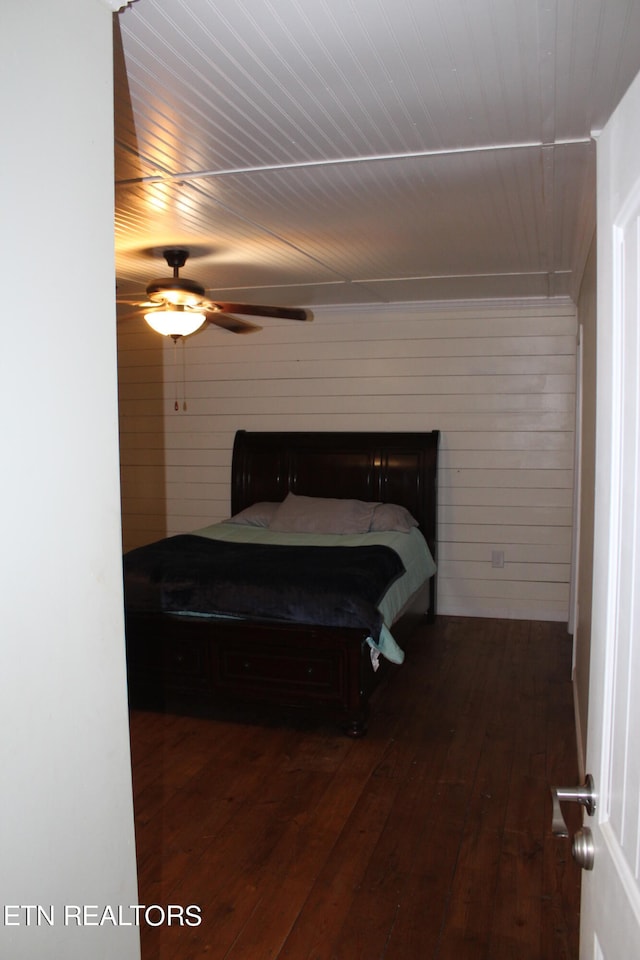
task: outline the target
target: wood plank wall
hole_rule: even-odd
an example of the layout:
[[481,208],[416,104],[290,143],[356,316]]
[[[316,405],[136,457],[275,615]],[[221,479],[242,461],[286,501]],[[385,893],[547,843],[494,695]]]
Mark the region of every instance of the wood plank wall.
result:
[[235,336],[213,327],[177,346],[128,323],[120,328],[119,359],[123,526],[126,549],[168,534],[187,531],[228,516],[231,451],[235,430],[442,430],[439,482],[439,602],[442,613],[565,621],[568,617],[571,541],[575,407],[576,309],[568,300],[491,304],[417,304],[317,309],[312,324],[266,321],[264,330],[252,336]]

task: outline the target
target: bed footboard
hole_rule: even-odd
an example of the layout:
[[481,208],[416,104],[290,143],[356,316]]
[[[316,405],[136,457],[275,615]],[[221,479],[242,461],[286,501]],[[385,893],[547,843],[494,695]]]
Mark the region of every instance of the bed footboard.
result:
[[214,624],[207,618],[173,616],[164,614],[129,614],[126,623],[129,694],[131,707],[214,715],[240,703],[274,709],[283,714],[294,712],[336,721],[350,736],[362,736],[366,731],[369,698],[378,680],[371,663],[368,644],[361,631],[284,624],[280,625],[218,621]]

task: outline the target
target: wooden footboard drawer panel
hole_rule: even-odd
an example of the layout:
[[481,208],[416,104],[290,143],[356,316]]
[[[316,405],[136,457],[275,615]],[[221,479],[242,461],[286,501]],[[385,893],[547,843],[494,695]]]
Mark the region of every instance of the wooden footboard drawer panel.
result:
[[217,682],[222,688],[270,700],[282,698],[288,703],[316,701],[331,702],[342,702],[345,689],[345,665],[341,651],[306,645],[299,648],[290,637],[290,643],[273,644],[266,647],[250,642],[223,643],[218,649],[217,664],[218,673]]
[[244,683],[254,681],[279,685],[303,685],[310,690],[315,687],[320,694],[329,691],[339,692],[340,684],[340,673],[339,664],[335,658],[288,655],[284,653],[267,655],[255,652],[224,650],[221,655],[220,664],[221,681],[234,683],[238,681]]
[[162,667],[163,673],[169,685],[175,689],[209,689],[211,685],[210,678],[210,649],[208,644],[191,640],[163,641],[163,662]]
[[195,634],[188,623],[181,634],[176,636],[167,635],[162,622],[157,626],[150,626],[143,620],[136,631],[131,623],[127,645],[128,672],[130,688],[184,692],[206,691],[211,689],[212,657],[211,646],[207,639]]

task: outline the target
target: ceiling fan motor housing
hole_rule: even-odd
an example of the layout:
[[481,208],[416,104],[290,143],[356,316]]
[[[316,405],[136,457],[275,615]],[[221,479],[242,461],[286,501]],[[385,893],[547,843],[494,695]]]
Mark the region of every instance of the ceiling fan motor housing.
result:
[[186,306],[195,306],[201,304],[205,297],[205,289],[197,282],[189,279],[180,277],[176,278],[171,277],[153,281],[148,285],[146,293],[150,301],[161,303],[166,302]]
[[205,298],[206,294],[203,286],[195,281],[179,276],[179,269],[184,266],[189,255],[187,249],[171,248],[165,250],[163,254],[168,266],[172,267],[174,272],[172,278],[163,278],[151,282],[147,287],[147,295],[150,301],[160,303],[167,303],[178,306],[187,307],[199,306]]

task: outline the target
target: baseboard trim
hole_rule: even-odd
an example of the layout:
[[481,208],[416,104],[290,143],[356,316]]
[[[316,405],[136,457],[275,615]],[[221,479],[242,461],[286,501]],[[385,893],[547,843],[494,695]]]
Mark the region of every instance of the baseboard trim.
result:
[[438,613],[451,616],[476,617],[492,619],[509,619],[560,622],[568,623],[568,608],[559,609],[542,606],[525,606],[505,604],[491,604],[477,603],[473,601],[452,601],[445,598],[440,594],[438,600]]

